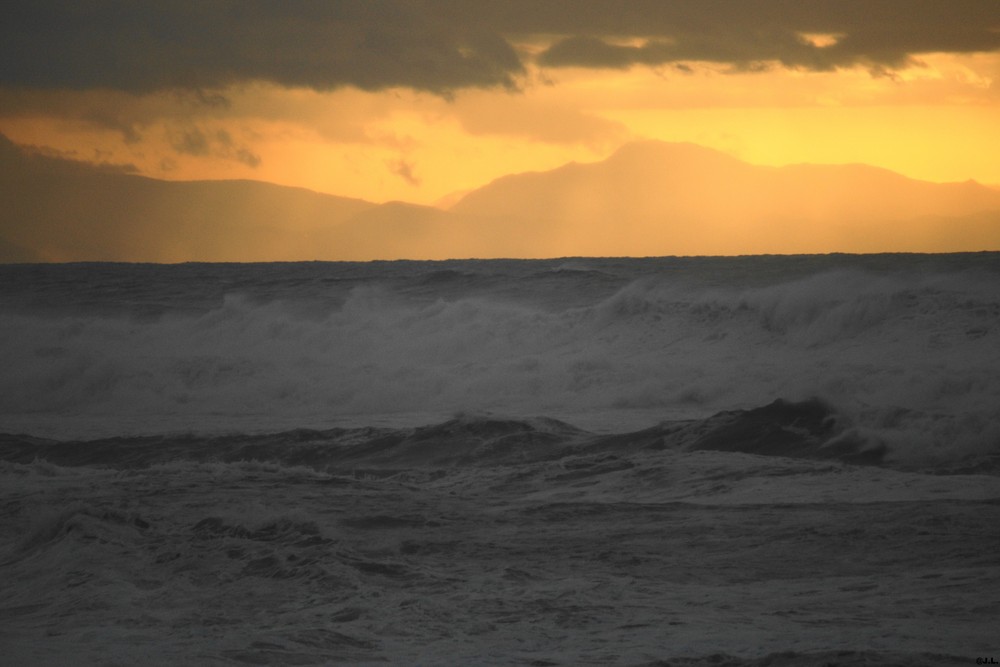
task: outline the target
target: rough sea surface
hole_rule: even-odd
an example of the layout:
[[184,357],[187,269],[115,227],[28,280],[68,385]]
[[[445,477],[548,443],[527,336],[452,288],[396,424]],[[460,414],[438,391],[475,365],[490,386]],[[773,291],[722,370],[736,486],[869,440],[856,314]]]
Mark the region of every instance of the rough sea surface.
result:
[[975,254],[176,265],[0,265],[0,659],[19,665],[323,665],[967,665],[1000,654],[995,625],[1000,612],[1000,253]]

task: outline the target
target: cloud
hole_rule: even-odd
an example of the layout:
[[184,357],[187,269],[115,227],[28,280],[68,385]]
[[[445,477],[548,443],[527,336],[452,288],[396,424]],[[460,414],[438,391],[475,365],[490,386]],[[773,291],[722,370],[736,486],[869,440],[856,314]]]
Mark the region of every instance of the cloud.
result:
[[167,138],[170,145],[177,154],[205,157],[211,156],[228,160],[234,160],[253,168],[258,167],[262,159],[247,147],[235,143],[230,133],[224,129],[220,129],[213,132],[206,132],[195,126],[191,126],[178,129],[168,129]]
[[623,69],[636,64],[655,65],[678,60],[675,50],[670,44],[659,42],[649,42],[639,46],[613,44],[593,36],[575,36],[558,41],[540,55],[539,62],[544,65],[557,67],[568,66],[599,68],[614,68]]
[[480,26],[466,27],[443,19],[422,3],[400,0],[367,0],[363,2],[279,2],[272,0],[248,0],[237,2],[191,2],[171,0],[138,3],[116,0],[51,2],[28,0],[7,8],[0,33],[0,85],[33,88],[103,88],[141,93],[174,88],[211,90],[246,81],[265,81],[324,90],[350,85],[369,90],[401,86],[443,93],[462,87],[512,86],[523,65],[504,38]]
[[752,35],[696,35],[679,38],[675,41],[650,41],[637,45],[612,43],[596,37],[571,37],[556,42],[539,56],[539,64],[551,67],[578,67],[623,69],[636,65],[655,66],[673,64],[683,68],[687,62],[696,61],[729,64],[736,71],[754,71],[767,70],[772,61],[790,68],[824,71],[861,64],[884,70],[889,67],[902,67],[912,63],[906,54],[884,54],[884,63],[833,47],[820,47],[802,40],[795,32],[776,31],[770,34]]
[[[564,34],[538,56],[539,63],[552,67],[624,68],[634,65],[658,65],[700,61],[727,64],[740,71],[766,68],[769,62],[790,68],[818,71],[861,65],[880,72],[916,64],[918,54],[937,52],[964,53],[1000,51],[1000,23],[995,5],[987,0],[967,0],[958,2],[885,0],[881,2],[797,3],[790,5],[772,0],[750,0],[741,3],[703,1],[696,6],[674,3],[646,4],[641,12],[644,28],[635,23],[636,12],[627,12],[610,30],[582,35]],[[620,43],[615,36],[644,36],[640,43]]]
[[247,148],[242,147],[237,149],[234,154],[234,158],[239,162],[253,168],[258,167],[262,161],[260,156]]
[[64,169],[91,171],[95,173],[116,174],[136,174],[140,171],[135,164],[112,162],[108,160],[109,154],[103,151],[97,150],[89,159],[76,150],[61,150],[48,146],[30,145],[17,145],[12,142],[4,135],[0,133],[0,153],[4,154],[0,162],[4,167],[9,168],[12,163],[12,155],[23,161],[46,161],[52,164],[62,165]]
[[415,173],[415,163],[401,158],[400,159],[387,163],[387,165],[390,171],[404,180],[411,185],[416,187],[420,185],[422,181]]
[[[815,72],[856,65],[886,69],[911,65],[919,54],[935,52],[968,53],[1000,50],[1000,23],[994,0],[845,0],[838,2],[767,0],[632,0],[626,4],[613,0],[429,0],[302,1],[254,0],[204,2],[160,0],[139,3],[123,0],[16,0],[0,24],[0,86],[36,89],[107,89],[140,93],[171,89],[214,91],[239,83],[263,81],[285,86],[329,90],[351,85],[369,91],[401,86],[446,95],[463,88],[516,87],[532,55],[517,52],[512,44],[545,38],[538,62],[549,67],[571,66],[609,68],[703,61],[725,63],[743,71],[758,68],[763,61]],[[802,39],[803,34],[838,35],[830,44]]]
[[177,153],[197,156],[207,156],[209,153],[209,142],[208,138],[202,131],[197,128],[192,128],[178,132],[169,138],[171,145]]
[[[193,117],[225,119],[235,116],[230,99],[217,93],[209,94],[199,90],[176,90],[144,95],[101,89],[80,90],[9,88],[0,87],[0,118],[19,118],[42,117],[72,121],[73,126],[112,131],[119,134],[125,144],[139,144],[146,140],[151,126],[164,122],[182,123]],[[198,142],[197,137],[190,137],[189,141]]]
[[248,147],[235,144],[229,132],[223,129],[219,129],[215,134],[216,140],[220,147],[219,154],[223,157],[229,159],[233,159],[246,165],[252,168],[256,168],[261,162],[260,156],[252,152]]

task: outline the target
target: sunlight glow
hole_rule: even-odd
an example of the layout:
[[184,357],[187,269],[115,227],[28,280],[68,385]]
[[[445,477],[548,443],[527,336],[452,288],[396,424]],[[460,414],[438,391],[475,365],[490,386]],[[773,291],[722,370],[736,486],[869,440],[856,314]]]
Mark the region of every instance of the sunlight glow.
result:
[[837,44],[844,36],[843,34],[823,33],[799,33],[799,38],[805,43],[818,48],[826,48]]
[[[1000,132],[995,131],[1000,113],[1000,55],[922,55],[920,65],[888,76],[874,76],[864,68],[826,72],[808,72],[776,68],[762,72],[733,72],[720,65],[692,62],[686,69],[634,67],[626,70],[530,69],[520,92],[464,89],[447,98],[403,89],[368,92],[347,88],[324,92],[258,83],[193,96],[164,93],[145,95],[87,92],[4,93],[0,130],[13,141],[89,162],[131,166],[137,173],[170,180],[215,179],[255,179],[378,202],[396,200],[430,204],[512,173],[547,170],[572,161],[591,162],[603,159],[624,142],[638,138],[692,142],[719,149],[755,164],[824,163],[868,163],[925,180],[1000,182]],[[819,48],[834,45],[838,35],[806,33],[801,37]],[[531,37],[517,48],[537,49],[541,38]]]

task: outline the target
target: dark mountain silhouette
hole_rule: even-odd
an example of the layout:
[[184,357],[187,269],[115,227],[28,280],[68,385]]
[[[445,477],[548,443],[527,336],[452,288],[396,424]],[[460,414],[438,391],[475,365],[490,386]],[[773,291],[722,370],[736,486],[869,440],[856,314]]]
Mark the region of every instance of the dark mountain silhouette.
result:
[[1000,192],[973,182],[938,184],[910,179],[890,171],[864,165],[798,165],[778,168],[753,166],[725,154],[695,145],[648,141],[627,144],[609,158],[594,164],[569,164],[551,171],[507,176],[465,196],[450,211],[463,215],[537,221],[537,226],[560,230],[568,245],[566,254],[721,254],[807,252],[934,251],[1000,249]]
[[376,205],[369,202],[255,181],[205,181],[173,182],[148,178],[68,160],[26,153],[0,134],[0,200],[4,201],[0,227],[0,261],[70,260],[173,261],[231,261],[305,259],[317,250],[313,245],[315,234]]
[[380,204],[254,181],[170,182],[27,152],[0,136],[0,195],[4,203],[0,226],[0,261],[233,261],[479,257],[542,257],[580,255],[646,255],[1000,250],[1000,191],[971,182],[938,184],[914,180],[886,170],[863,165],[760,167],[700,146],[647,141],[627,144],[606,160],[590,164],[568,164],[550,171],[506,176],[463,196],[449,211],[399,202]]

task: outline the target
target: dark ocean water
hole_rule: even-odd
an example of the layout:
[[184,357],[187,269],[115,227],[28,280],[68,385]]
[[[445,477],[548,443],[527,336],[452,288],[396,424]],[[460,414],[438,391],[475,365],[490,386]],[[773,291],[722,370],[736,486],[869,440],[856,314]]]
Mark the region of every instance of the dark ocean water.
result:
[[1000,443],[1000,254],[977,254],[414,262],[142,265],[110,264],[0,266],[0,432],[70,439],[140,435],[261,433],[307,428],[431,425],[461,414],[521,419],[545,415],[602,433],[638,430],[666,420],[704,418],[721,411],[760,407],[777,400],[824,400],[861,439],[888,446],[895,459],[947,461],[995,451]]
[[983,254],[172,265],[0,265],[0,644],[15,664],[513,664],[952,665],[995,652],[996,601],[1000,595],[1000,373],[1000,253]]

